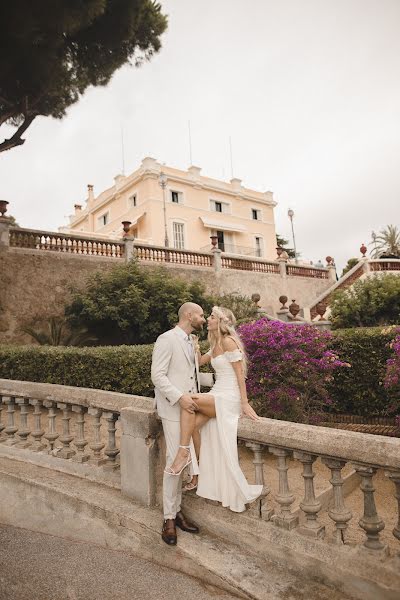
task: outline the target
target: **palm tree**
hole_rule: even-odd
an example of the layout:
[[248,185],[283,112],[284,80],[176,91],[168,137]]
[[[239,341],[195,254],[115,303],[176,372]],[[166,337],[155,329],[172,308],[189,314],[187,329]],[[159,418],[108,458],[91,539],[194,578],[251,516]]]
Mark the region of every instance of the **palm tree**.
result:
[[371,244],[374,244],[374,248],[371,252],[372,258],[379,258],[382,254],[386,254],[400,258],[400,231],[398,227],[393,225],[388,225],[385,229],[381,230],[378,235],[372,232],[372,240]]
[[37,330],[31,327],[23,327],[22,331],[30,336],[41,345],[60,346],[78,346],[89,345],[98,340],[97,338],[88,333],[87,329],[83,327],[71,332],[68,329],[65,319],[56,317],[51,317],[47,323],[47,331]]

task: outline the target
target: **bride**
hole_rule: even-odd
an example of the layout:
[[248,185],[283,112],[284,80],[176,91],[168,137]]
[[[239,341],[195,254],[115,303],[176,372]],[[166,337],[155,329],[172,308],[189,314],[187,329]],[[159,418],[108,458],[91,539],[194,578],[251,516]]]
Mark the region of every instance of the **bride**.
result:
[[186,486],[187,490],[196,489],[199,496],[221,502],[224,507],[229,507],[232,511],[241,512],[245,510],[245,504],[254,501],[262,492],[262,485],[249,485],[239,465],[237,445],[237,428],[239,416],[245,416],[257,421],[258,416],[249,404],[246,391],[246,357],[242,343],[235,329],[236,320],[232,312],[224,307],[214,307],[208,320],[208,339],[210,343],[210,350],[204,355],[199,357],[199,364],[203,365],[210,362],[216,373],[216,382],[209,393],[192,395],[197,407],[196,413],[181,409],[181,430],[180,447],[172,465],[166,469],[166,473],[172,476],[179,476],[183,469],[191,463],[189,445],[192,437],[200,464],[200,475],[193,477],[190,483]]

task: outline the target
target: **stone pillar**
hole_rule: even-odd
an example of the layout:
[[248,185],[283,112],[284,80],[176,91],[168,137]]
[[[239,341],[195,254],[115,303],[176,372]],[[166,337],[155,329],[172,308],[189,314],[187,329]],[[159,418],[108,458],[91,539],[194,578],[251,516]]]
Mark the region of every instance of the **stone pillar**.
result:
[[215,272],[219,274],[222,270],[222,251],[218,248],[212,248],[211,252],[213,257],[212,260]]
[[0,217],[0,251],[8,251],[10,243],[9,239],[9,235],[10,221],[7,217],[1,216]]
[[367,538],[364,543],[365,547],[372,550],[380,550],[384,549],[384,545],[380,540],[380,532],[384,529],[385,525],[383,521],[378,514],[376,508],[374,495],[375,489],[373,486],[373,478],[378,468],[360,464],[354,464],[354,468],[361,479],[361,483],[360,487],[364,495],[364,512],[363,516],[359,521],[359,525],[365,532]]
[[125,262],[129,262],[133,259],[135,255],[134,242],[134,238],[132,237],[126,237],[124,238],[125,246]]
[[329,280],[333,283],[336,283],[337,279],[336,278],[336,268],[334,264],[329,264],[327,265],[328,271],[328,276]]
[[146,506],[152,506],[156,504],[157,467],[159,450],[157,440],[161,425],[158,421],[155,411],[129,407],[121,408],[121,418],[122,430],[120,462],[121,466],[121,492]]

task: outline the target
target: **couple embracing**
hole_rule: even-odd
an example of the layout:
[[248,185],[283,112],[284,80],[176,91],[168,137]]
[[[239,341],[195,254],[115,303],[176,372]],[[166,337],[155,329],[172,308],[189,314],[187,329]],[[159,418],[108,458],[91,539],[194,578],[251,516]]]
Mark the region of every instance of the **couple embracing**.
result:
[[[211,347],[206,354],[201,355],[194,331],[200,331],[206,322],[202,308],[195,303],[185,303],[179,308],[178,315],[179,321],[175,328],[159,336],[154,346],[151,375],[155,390],[155,397],[158,413],[162,420],[166,446],[166,462],[163,481],[163,504],[164,520],[161,537],[169,546],[177,543],[176,527],[191,533],[199,533],[198,527],[186,519],[181,510],[182,473],[188,466],[193,479],[183,489],[196,491],[199,496],[218,501],[235,512],[245,511],[245,505],[256,499],[262,492],[262,485],[249,485],[239,465],[237,445],[237,426],[240,415],[256,420],[258,417],[248,402],[245,383],[246,371],[246,358],[242,343],[235,329],[236,319],[231,311],[223,307],[214,307],[207,320],[208,338]],[[216,382],[208,394],[199,393],[200,383],[199,367],[210,361],[216,375]]]

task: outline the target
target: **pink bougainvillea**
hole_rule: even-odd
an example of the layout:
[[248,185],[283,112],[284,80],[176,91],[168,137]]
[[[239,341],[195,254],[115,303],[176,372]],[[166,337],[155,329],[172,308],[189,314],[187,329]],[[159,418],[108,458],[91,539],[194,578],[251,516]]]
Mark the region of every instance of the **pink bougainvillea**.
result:
[[248,394],[259,414],[263,416],[299,422],[316,423],[320,420],[323,409],[332,403],[326,384],[332,379],[334,371],[342,367],[351,367],[348,363],[341,361],[337,355],[328,348],[332,335],[327,331],[321,331],[311,325],[296,325],[262,319],[251,323],[243,324],[239,329],[249,360],[249,367],[247,384]]

